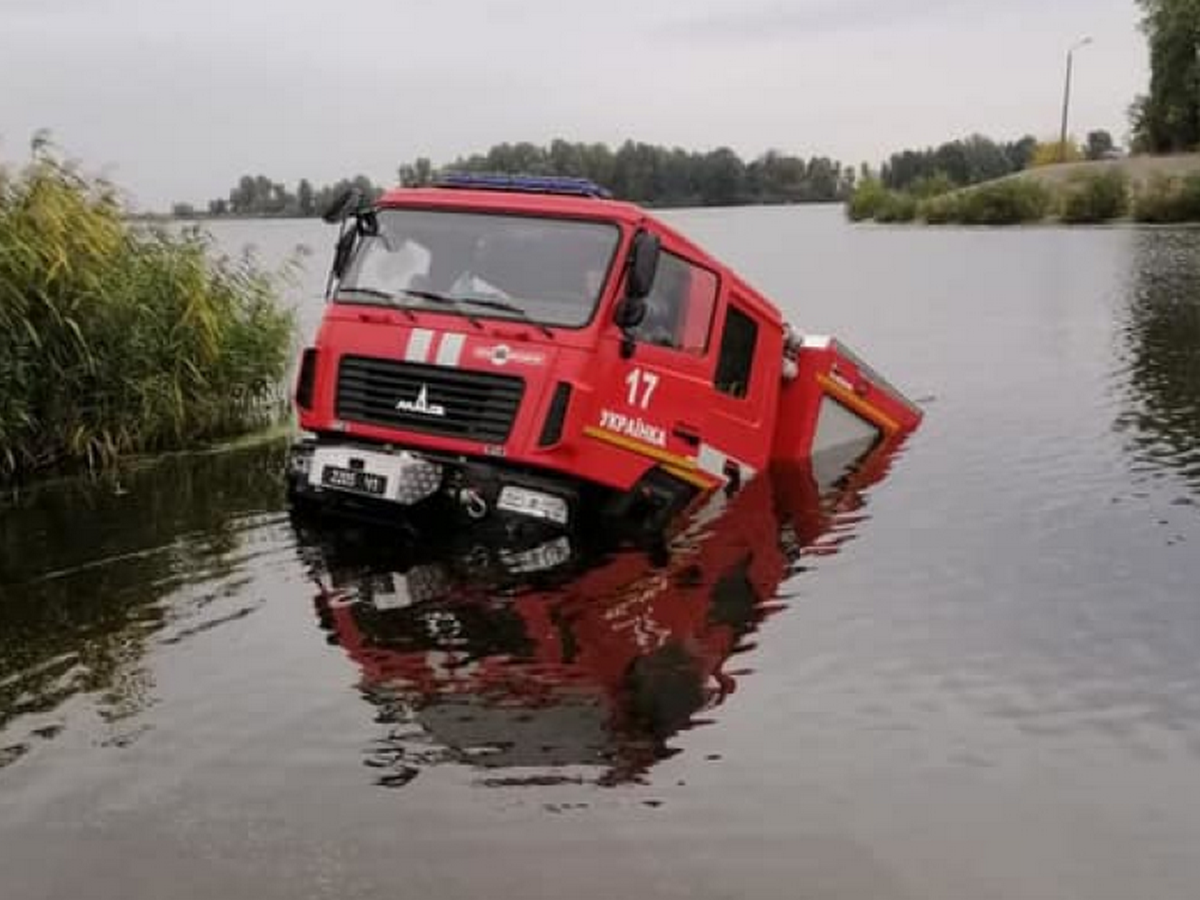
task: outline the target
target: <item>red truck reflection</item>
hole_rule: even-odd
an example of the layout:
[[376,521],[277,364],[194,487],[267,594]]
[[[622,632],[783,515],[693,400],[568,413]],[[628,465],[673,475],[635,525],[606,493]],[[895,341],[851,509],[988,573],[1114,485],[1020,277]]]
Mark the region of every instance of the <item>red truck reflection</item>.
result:
[[763,621],[782,607],[772,601],[781,582],[799,571],[806,556],[836,552],[867,488],[885,476],[897,447],[887,444],[863,454],[821,458],[756,478],[737,493],[719,496],[689,518],[660,553],[595,551],[571,546],[565,537],[534,548],[457,550],[416,566],[401,550],[381,551],[379,539],[369,534],[355,546],[345,535],[301,533],[302,552],[309,555],[320,590],[316,603],[321,624],[362,670],[361,689],[392,730],[369,763],[382,769],[381,783],[400,786],[431,764],[452,760],[482,768],[490,784],[591,780],[609,784],[635,779],[671,752],[666,741],[734,693],[738,680],[728,667]]

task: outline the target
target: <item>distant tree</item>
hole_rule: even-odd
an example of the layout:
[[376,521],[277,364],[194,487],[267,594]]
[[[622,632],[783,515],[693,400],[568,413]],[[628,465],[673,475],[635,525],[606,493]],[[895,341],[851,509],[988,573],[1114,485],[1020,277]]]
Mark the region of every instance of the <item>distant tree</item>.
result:
[[298,184],[296,198],[297,212],[300,216],[307,217],[313,216],[316,212],[315,201],[315,193],[311,183],[306,179],[301,179]]
[[701,199],[705,205],[728,205],[744,202],[744,189],[745,167],[741,159],[729,148],[723,147],[706,154],[701,169],[702,178],[700,187]]
[[1137,0],[1143,11],[1142,28],[1149,39],[1151,78],[1149,93],[1136,101],[1131,110],[1135,147],[1157,153],[1200,149],[1200,0]]
[[548,154],[548,159],[552,173],[559,175],[577,177],[583,177],[587,170],[586,149],[583,145],[571,143],[562,139],[555,139],[551,143]]
[[271,215],[280,215],[289,212],[289,208],[294,207],[294,199],[283,184],[272,182],[267,192],[267,200],[263,211]]
[[847,197],[853,193],[858,182],[858,174],[854,167],[848,165],[843,168],[839,194],[841,199]]
[[1021,171],[1029,167],[1038,143],[1037,139],[1029,134],[1016,141],[1005,145],[1005,153],[1010,163],[1010,171],[1014,172]]
[[1112,135],[1106,130],[1096,130],[1088,133],[1086,141],[1085,156],[1090,160],[1101,160],[1116,149]]
[[946,179],[954,186],[965,186],[999,178],[1025,168],[1032,155],[1036,140],[1029,136],[1003,145],[983,135],[972,135],[965,138],[944,143],[938,147],[921,150],[911,149],[893,153],[881,168],[881,181],[890,190],[908,190],[912,185],[940,177]]
[[186,219],[195,217],[197,213],[196,209],[192,204],[184,202],[178,202],[172,205],[172,216],[176,218]]
[[835,198],[841,194],[841,165],[826,157],[813,157],[805,167],[806,195],[803,199],[812,200]]
[[399,183],[406,187],[417,187],[429,185],[434,179],[433,168],[429,159],[421,156],[412,164],[404,164],[399,167]]

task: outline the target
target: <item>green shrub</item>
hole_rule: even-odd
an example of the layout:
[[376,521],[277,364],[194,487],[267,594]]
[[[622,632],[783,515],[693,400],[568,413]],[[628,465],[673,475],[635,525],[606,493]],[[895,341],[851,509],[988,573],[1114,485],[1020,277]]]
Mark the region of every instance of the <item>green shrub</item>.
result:
[[859,183],[852,195],[847,205],[847,214],[851,221],[858,222],[874,219],[879,209],[889,201],[891,194],[878,179],[868,178]]
[[987,184],[961,192],[956,197],[954,222],[971,225],[1004,225],[1034,222],[1044,219],[1051,207],[1051,196],[1045,187],[1036,181],[1014,178]]
[[894,192],[889,192],[883,201],[876,210],[874,218],[877,223],[905,223],[915,221],[918,203],[916,198],[908,193]]
[[950,193],[956,189],[957,185],[944,173],[939,171],[935,175],[918,177],[908,188],[908,192],[919,200],[924,200]]
[[57,464],[103,465],[124,454],[184,447],[257,427],[277,413],[281,382],[292,351],[293,315],[276,306],[275,276],[261,272],[250,259],[214,258],[210,240],[196,229],[177,234],[127,225],[110,186],[86,178],[36,145],[34,159],[23,171],[0,175],[0,480]]
[[1133,206],[1133,217],[1137,222],[1153,224],[1167,224],[1189,222],[1200,222],[1200,172],[1184,177],[1157,175],[1136,194]]
[[930,225],[942,225],[949,224],[959,221],[961,214],[959,210],[959,194],[951,193],[926,198],[918,204],[917,217],[922,221]]
[[1083,172],[1075,174],[1064,186],[1060,199],[1062,221],[1073,224],[1099,223],[1121,218],[1129,211],[1129,182],[1124,173],[1116,168],[1099,173]]

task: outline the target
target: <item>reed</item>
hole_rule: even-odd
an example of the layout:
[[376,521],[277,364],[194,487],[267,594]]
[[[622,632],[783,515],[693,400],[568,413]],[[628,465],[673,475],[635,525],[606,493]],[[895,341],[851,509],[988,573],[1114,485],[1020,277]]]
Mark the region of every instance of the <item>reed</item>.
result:
[[1184,176],[1169,176],[1159,175],[1151,179],[1134,199],[1133,216],[1137,222],[1151,224],[1175,224],[1200,222],[1200,172]]
[[1125,217],[1129,210],[1131,189],[1128,177],[1120,169],[1113,169],[1095,172],[1090,171],[1078,172],[1071,176],[1060,189],[1058,201],[1061,209],[1060,219],[1066,224],[1094,224],[1108,222]]
[[250,256],[233,259],[216,253],[210,237],[196,228],[179,232],[127,224],[114,187],[59,160],[46,143],[35,141],[32,161],[19,171],[0,170],[0,481],[53,467],[77,465],[104,467],[123,455],[192,446],[257,428],[277,416],[282,405],[281,383],[293,348],[294,313],[279,306],[278,288],[287,271],[267,273]]

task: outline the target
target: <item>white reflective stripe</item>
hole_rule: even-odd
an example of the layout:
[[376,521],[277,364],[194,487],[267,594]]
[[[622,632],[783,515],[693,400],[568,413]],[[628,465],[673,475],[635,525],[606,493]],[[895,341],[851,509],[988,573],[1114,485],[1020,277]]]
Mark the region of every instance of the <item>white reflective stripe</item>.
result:
[[827,349],[831,343],[831,337],[827,336],[813,335],[805,335],[800,346],[811,349]]
[[727,463],[732,462],[737,466],[743,483],[753,478],[756,474],[756,469],[708,444],[702,443],[699,449],[696,460],[698,466],[702,471],[722,480],[727,480],[728,477],[725,470]]
[[697,455],[697,463],[700,468],[709,474],[724,479],[724,469],[727,459],[726,455],[707,444],[702,444]]
[[404,359],[409,362],[427,362],[433,336],[433,332],[427,329],[414,329],[411,333]]
[[436,359],[436,364],[442,366],[458,366],[465,340],[465,335],[459,334],[446,334],[442,336]]

